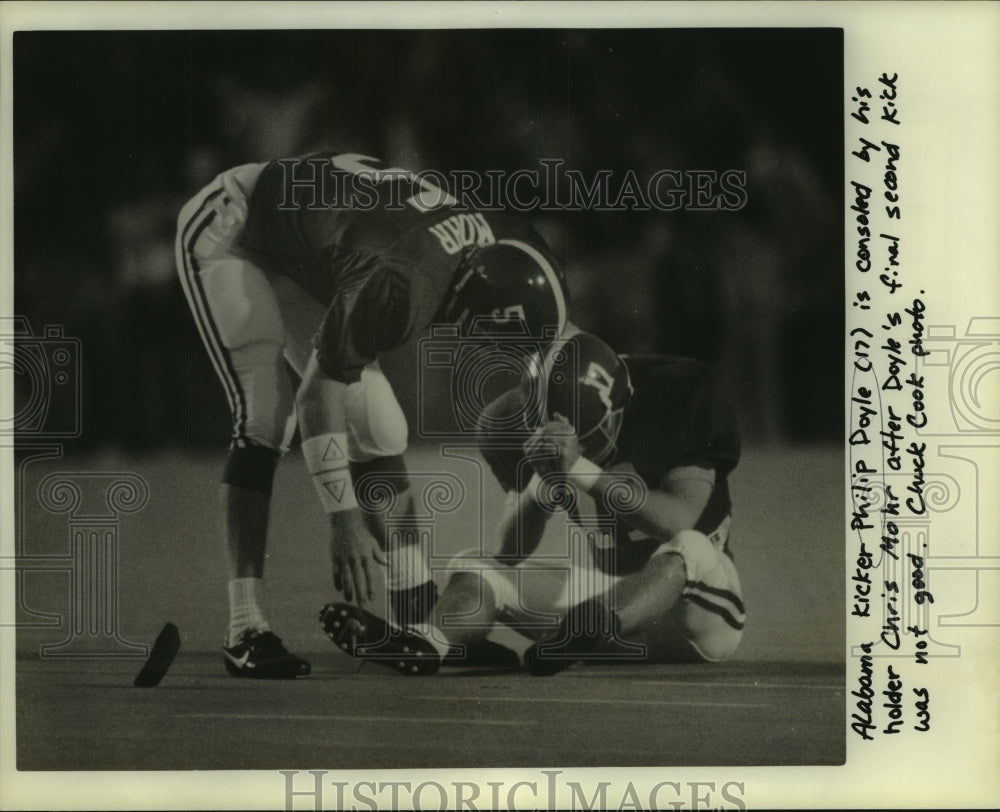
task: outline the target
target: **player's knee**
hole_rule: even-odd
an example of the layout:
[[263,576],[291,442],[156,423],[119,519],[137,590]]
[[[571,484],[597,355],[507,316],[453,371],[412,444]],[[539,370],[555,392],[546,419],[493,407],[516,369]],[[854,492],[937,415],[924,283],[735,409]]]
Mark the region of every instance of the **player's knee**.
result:
[[443,630],[451,641],[457,643],[471,643],[485,637],[494,624],[500,611],[496,604],[494,593],[488,583],[476,572],[464,571],[453,575],[435,609],[436,623]]
[[716,566],[718,553],[708,538],[704,534],[694,530],[685,530],[678,533],[667,542],[660,546],[653,554],[653,558],[669,553],[679,554],[684,561],[687,581],[699,581]]
[[742,638],[742,630],[734,630],[728,629],[720,633],[705,636],[689,641],[693,650],[702,661],[709,663],[721,662],[730,658],[736,651]]
[[286,450],[294,433],[296,422],[293,391],[289,375],[279,348],[273,345],[256,343],[232,351],[230,355],[239,388],[233,400],[234,437],[237,445],[248,443],[282,452]]
[[408,441],[408,429],[406,419],[387,379],[378,368],[367,367],[362,373],[361,380],[347,386],[344,404],[348,433],[349,454],[352,460],[362,461],[401,455],[406,450]]
[[434,622],[453,643],[473,643],[486,637],[496,621],[497,611],[490,600],[480,590],[480,580],[464,572],[458,578],[451,581],[434,608]]
[[514,582],[515,576],[513,570],[500,564],[491,556],[483,555],[480,550],[474,548],[458,553],[449,563],[448,568],[451,573],[447,586],[448,592],[465,594],[466,600],[478,600],[495,615],[517,604],[517,589]]

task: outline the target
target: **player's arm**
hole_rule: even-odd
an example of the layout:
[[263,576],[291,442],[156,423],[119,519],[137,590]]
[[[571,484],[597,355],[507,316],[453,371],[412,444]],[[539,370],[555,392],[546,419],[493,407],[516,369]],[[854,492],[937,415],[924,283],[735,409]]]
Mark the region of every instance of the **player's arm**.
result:
[[538,547],[542,538],[548,521],[552,513],[541,505],[537,498],[537,480],[533,479],[522,492],[512,491],[508,494],[504,512],[497,526],[497,558],[504,563],[513,566],[533,554]]
[[[386,564],[380,544],[370,532],[364,513],[358,506],[348,465],[346,437],[349,429],[365,437],[374,426],[383,438],[382,446],[406,448],[406,422],[391,393],[383,397],[381,392],[389,387],[375,364],[379,354],[404,342],[409,330],[409,296],[405,281],[392,268],[361,263],[351,267],[338,267],[339,288],[316,337],[316,346],[300,388],[297,405],[305,459],[332,525],[331,554],[335,586],[350,600],[362,601],[373,598],[375,578],[372,563]],[[389,449],[384,457],[403,453]],[[367,368],[370,374],[367,381],[362,377]]]
[[[640,500],[638,509],[626,511],[619,514],[622,521],[631,528],[642,532],[652,538],[667,541],[680,531],[693,528],[707,505],[715,484],[715,470],[694,466],[685,466],[671,470],[662,476],[655,489],[645,489]],[[599,504],[611,505],[615,501],[612,495],[613,489],[622,487],[622,476],[627,477],[629,487],[638,486],[642,481],[631,465],[623,464],[601,473],[594,480],[589,492]]]
[[531,441],[538,447],[551,449],[553,458],[551,465],[579,489],[590,494],[598,504],[615,511],[628,526],[652,537],[666,541],[682,530],[693,528],[707,504],[715,485],[715,470],[692,465],[674,468],[662,476],[655,489],[648,489],[633,467],[626,463],[604,470],[583,456],[573,427],[562,417],[555,415],[553,420],[540,427]]
[[347,600],[356,600],[360,603],[373,598],[375,579],[372,563],[385,564],[386,560],[376,540],[369,532],[355,496],[347,453],[347,421],[345,405],[349,384],[334,379],[321,368],[313,352],[297,395],[297,409],[304,456],[322,504],[328,515],[331,529],[331,556],[335,588],[342,591]]
[[524,393],[515,388],[501,395],[484,409],[477,426],[477,441],[485,461],[507,495],[502,515],[496,526],[494,555],[504,563],[513,566],[528,557],[537,549],[551,513],[538,500],[538,473],[531,455],[532,450],[518,439],[494,428],[521,414],[527,407]]
[[[681,449],[676,452],[688,464],[675,466],[661,475],[654,488],[650,488],[642,505],[634,514],[620,514],[622,521],[654,538],[666,541],[682,530],[692,529],[701,517],[713,493],[717,480],[735,465],[739,458],[739,439],[731,406],[727,400],[718,397],[710,374],[706,368],[702,383],[690,407],[690,420]],[[600,477],[595,486],[596,498],[603,499],[613,486],[613,478]]]
[[[504,512],[497,526],[498,558],[512,565],[532,555],[538,548],[549,520],[553,514],[551,508],[544,507],[538,497],[541,476],[553,470],[552,459],[547,457],[546,448],[537,431],[524,445],[524,452],[534,474],[525,488],[519,491],[505,483],[508,494]],[[578,326],[567,320],[561,335],[564,340],[581,332]],[[498,465],[493,465],[494,472],[503,483],[503,476],[497,471]]]

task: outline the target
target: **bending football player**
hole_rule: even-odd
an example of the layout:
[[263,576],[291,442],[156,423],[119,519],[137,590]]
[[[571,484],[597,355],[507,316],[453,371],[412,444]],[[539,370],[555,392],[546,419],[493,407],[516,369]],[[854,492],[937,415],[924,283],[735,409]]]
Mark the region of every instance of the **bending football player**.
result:
[[[435,597],[430,575],[414,551],[384,550],[383,525],[359,506],[353,483],[361,476],[376,475],[397,492],[398,510],[409,510],[408,481],[402,455],[409,441],[406,419],[378,360],[384,353],[420,336],[432,322],[457,325],[460,337],[516,322],[532,337],[559,334],[566,322],[564,282],[543,241],[525,221],[502,212],[468,212],[444,191],[402,169],[381,167],[375,159],[353,154],[318,154],[305,157],[239,166],[222,173],[182,208],[176,246],[179,275],[196,325],[229,400],[234,430],[222,480],[222,503],[230,571],[230,625],[224,648],[226,670],[237,676],[288,678],[309,674],[310,664],[287,651],[267,622],[263,608],[263,575],[271,493],[276,463],[290,445],[297,422],[305,461],[330,522],[333,581],[348,601],[369,601],[386,559],[392,608],[403,620],[425,618]],[[293,392],[288,365],[302,381]]]
[[[596,337],[581,333],[552,347],[542,373],[493,402],[482,419],[481,451],[510,498],[500,524],[497,556],[459,556],[450,567],[454,571],[433,613],[432,624],[408,630],[385,625],[354,607],[340,605],[330,619],[347,651],[411,674],[433,673],[451,647],[481,641],[500,621],[538,640],[524,652],[525,663],[534,674],[554,674],[580,659],[714,662],[730,657],[739,643],[746,618],[739,579],[730,548],[731,508],[727,477],[739,460],[739,438],[728,404],[716,393],[709,368],[699,361],[673,357],[620,357]],[[569,511],[568,537],[587,548],[585,557],[557,578],[529,567],[548,523],[561,508]],[[529,407],[540,391],[545,404],[540,423],[512,433],[493,428],[539,411]]]

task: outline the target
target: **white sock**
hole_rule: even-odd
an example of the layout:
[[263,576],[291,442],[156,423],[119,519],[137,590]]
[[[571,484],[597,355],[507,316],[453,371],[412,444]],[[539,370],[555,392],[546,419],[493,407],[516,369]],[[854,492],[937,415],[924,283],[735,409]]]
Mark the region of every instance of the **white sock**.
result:
[[238,578],[230,581],[228,586],[230,609],[230,622],[228,643],[232,645],[245,630],[269,631],[269,627],[262,610],[264,585],[263,580],[258,578]]
[[390,590],[397,591],[418,587],[432,580],[430,571],[427,565],[423,548],[418,544],[410,545],[397,545],[390,547],[388,554],[387,571],[387,585]]

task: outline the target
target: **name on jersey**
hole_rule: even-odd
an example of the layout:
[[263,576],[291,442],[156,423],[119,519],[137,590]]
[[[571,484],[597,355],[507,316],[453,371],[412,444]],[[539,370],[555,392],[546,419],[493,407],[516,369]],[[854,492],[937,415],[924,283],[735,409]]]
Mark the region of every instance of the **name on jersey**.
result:
[[496,243],[496,239],[490,227],[481,213],[454,215],[433,226],[429,227],[428,231],[435,236],[446,253],[452,255],[469,246],[485,247]]

